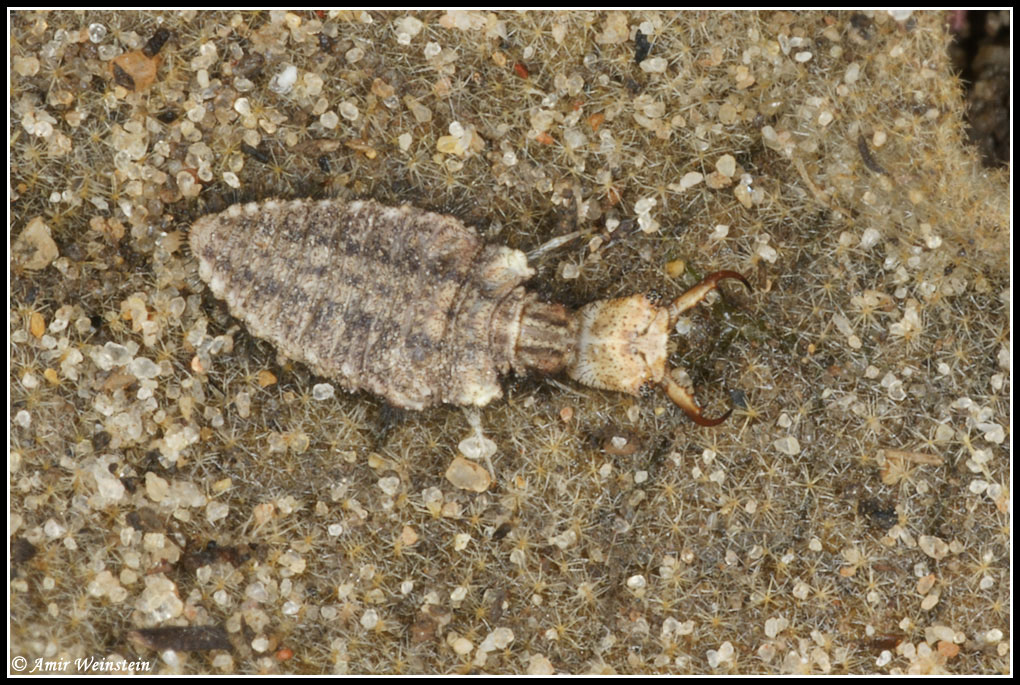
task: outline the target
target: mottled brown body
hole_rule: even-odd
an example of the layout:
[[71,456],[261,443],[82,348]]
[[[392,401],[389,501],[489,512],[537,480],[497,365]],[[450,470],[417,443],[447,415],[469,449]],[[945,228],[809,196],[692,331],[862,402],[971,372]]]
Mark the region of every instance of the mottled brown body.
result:
[[590,386],[637,394],[645,383],[659,384],[693,419],[708,426],[720,421],[702,418],[691,391],[672,377],[666,363],[668,332],[681,312],[697,304],[723,278],[744,278],[734,272],[716,272],[665,308],[657,306],[641,295],[593,302],[575,313],[558,304],[541,302],[521,284],[534,273],[522,251],[483,243],[474,230],[456,219],[407,206],[389,207],[370,201],[270,201],[233,206],[219,214],[202,217],[193,225],[189,239],[203,280],[255,336],[271,341],[283,355],[306,364],[316,373],[336,379],[348,390],[366,389],[403,408],[418,409],[440,403],[483,406],[503,394],[498,378],[509,371],[554,373],[564,370],[573,378]]
[[221,214],[202,217],[192,226],[190,242],[200,264],[200,275],[255,336],[272,341],[283,355],[308,364],[316,373],[337,379],[348,389],[364,389],[382,396],[398,407],[417,409],[439,403],[482,406],[502,394],[498,377],[511,369],[542,368],[552,373],[564,367],[571,322],[562,306],[539,303],[520,284],[533,274],[523,253],[506,247],[485,245],[473,230],[454,218],[407,207],[387,207],[371,201],[352,202],[295,200],[234,205]]

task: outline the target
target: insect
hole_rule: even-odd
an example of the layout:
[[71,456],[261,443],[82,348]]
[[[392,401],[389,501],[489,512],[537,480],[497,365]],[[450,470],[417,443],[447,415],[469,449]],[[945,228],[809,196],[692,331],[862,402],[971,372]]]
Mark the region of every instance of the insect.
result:
[[418,410],[441,403],[480,407],[503,395],[499,377],[509,372],[565,373],[584,385],[638,395],[645,384],[659,385],[697,424],[715,426],[730,414],[712,420],[704,416],[690,388],[667,367],[667,335],[681,314],[695,306],[724,279],[737,279],[750,289],[748,281],[736,271],[718,271],[663,308],[642,294],[593,302],[577,310],[542,301],[521,284],[534,274],[523,251],[486,243],[460,220],[408,206],[390,207],[371,201],[270,200],[232,206],[221,213],[200,217],[191,228],[189,240],[203,280],[255,336],[272,342],[282,355],[305,364],[317,374],[335,379],[347,390],[363,389],[382,396],[397,407]]

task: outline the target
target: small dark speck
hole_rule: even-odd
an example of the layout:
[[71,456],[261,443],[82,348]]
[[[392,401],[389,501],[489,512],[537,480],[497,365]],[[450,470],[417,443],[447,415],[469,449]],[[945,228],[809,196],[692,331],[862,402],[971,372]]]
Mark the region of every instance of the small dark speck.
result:
[[867,15],[860,13],[856,13],[851,16],[850,21],[851,26],[858,31],[862,39],[866,40],[870,40],[872,36],[872,21]]
[[93,449],[97,451],[104,451],[111,441],[111,436],[108,432],[100,430],[93,435]]
[[65,245],[61,245],[61,254],[66,256],[73,261],[84,261],[88,256],[83,245],[78,242],[71,242]]
[[489,618],[494,623],[498,622],[503,614],[503,605],[506,599],[505,591],[501,590],[496,592],[491,604],[491,609]]
[[257,52],[248,52],[240,59],[235,67],[234,71],[236,75],[251,79],[260,74],[265,64],[265,57],[261,54]]
[[17,566],[33,558],[37,553],[37,548],[27,540],[21,537],[14,537],[11,542],[11,561],[13,565]]
[[128,638],[137,644],[160,651],[171,649],[177,651],[231,650],[232,646],[224,628],[217,626],[165,626],[167,627],[140,629],[128,632]]
[[867,144],[865,137],[861,134],[858,139],[858,149],[863,162],[871,170],[876,173],[883,174],[887,173],[885,169],[875,161]]
[[734,389],[729,391],[731,401],[734,406],[742,410],[747,408],[747,400],[746,393],[739,389]]
[[240,147],[240,148],[243,153],[264,164],[269,163],[270,159],[266,153],[243,142]]
[[151,38],[146,43],[142,50],[146,57],[152,58],[157,55],[171,35],[167,29],[161,28],[155,32]]
[[113,62],[113,74],[115,82],[126,89],[132,91],[135,89],[135,83],[134,78],[117,63]]
[[172,108],[166,108],[157,114],[156,117],[159,121],[165,124],[170,124],[178,118],[178,112]]
[[143,533],[154,532],[161,532],[165,530],[164,522],[161,516],[154,510],[147,507],[142,507],[138,509],[130,512],[126,515],[126,521],[132,528]]
[[336,41],[326,34],[319,32],[318,37],[319,48],[322,52],[331,53],[335,50]]
[[639,29],[635,36],[635,63],[640,64],[648,55],[651,49],[651,44],[646,36]]
[[319,168],[323,173],[328,174],[330,173],[330,168],[329,159],[324,155],[317,157],[317,164]]
[[873,524],[883,529],[890,529],[898,520],[898,515],[893,504],[884,503],[874,498],[869,498],[860,501],[859,510],[869,518]]
[[219,547],[215,540],[209,540],[204,547],[199,547],[196,549],[189,549],[182,558],[182,562],[185,568],[193,570],[212,563],[218,560],[219,554]]

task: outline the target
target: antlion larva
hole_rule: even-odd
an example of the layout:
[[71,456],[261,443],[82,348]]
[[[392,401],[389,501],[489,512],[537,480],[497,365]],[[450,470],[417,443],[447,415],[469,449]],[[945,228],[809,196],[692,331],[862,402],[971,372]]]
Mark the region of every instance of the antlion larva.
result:
[[473,230],[455,218],[407,206],[389,207],[370,201],[269,201],[231,206],[222,213],[200,217],[191,228],[190,241],[202,279],[255,336],[271,341],[283,355],[305,364],[318,374],[335,379],[348,390],[363,389],[382,396],[398,408],[419,409],[441,403],[482,406],[503,395],[498,378],[509,371],[553,373],[563,371],[583,385],[635,394],[647,383],[657,384],[697,423],[713,426],[727,417],[704,418],[691,390],[675,380],[667,366],[667,337],[681,313],[699,303],[722,279],[735,278],[751,288],[744,276],[730,270],[713,273],[666,307],[658,307],[643,295],[593,302],[574,312],[560,304],[543,302],[521,284],[534,274],[521,250],[484,243]]

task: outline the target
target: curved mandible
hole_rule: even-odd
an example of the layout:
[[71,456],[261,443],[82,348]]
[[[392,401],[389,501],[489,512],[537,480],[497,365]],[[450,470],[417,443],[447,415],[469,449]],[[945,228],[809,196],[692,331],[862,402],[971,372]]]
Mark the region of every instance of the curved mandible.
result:
[[[740,280],[750,291],[754,290],[746,277],[736,271],[722,270],[710,274],[675,300],[668,308],[670,329],[674,327],[681,314],[698,304],[713,290],[717,288],[720,281],[727,279]],[[674,403],[682,409],[689,418],[699,425],[709,427],[717,425],[726,420],[732,412],[732,407],[718,418],[710,419],[704,416],[691,391],[672,378],[672,369],[667,369],[662,381],[662,388]]]
[[726,420],[732,412],[733,408],[728,409],[722,416],[714,419],[709,419],[702,414],[702,409],[696,402],[692,393],[673,379],[669,370],[664,377],[662,383],[663,389],[673,402],[681,408],[690,419],[701,426],[710,427],[720,424]]

